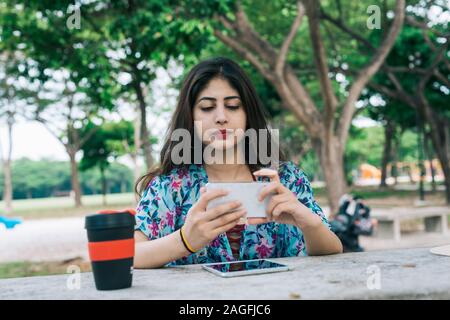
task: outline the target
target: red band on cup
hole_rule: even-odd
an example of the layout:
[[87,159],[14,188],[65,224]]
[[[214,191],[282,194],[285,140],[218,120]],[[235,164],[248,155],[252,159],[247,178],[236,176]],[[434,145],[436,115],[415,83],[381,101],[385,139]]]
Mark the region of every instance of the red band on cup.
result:
[[91,261],[95,262],[100,261],[114,260],[125,259],[134,257],[135,245],[134,238],[129,238],[131,239],[108,241],[96,242],[92,242],[88,243],[89,254]]
[[132,215],[136,215],[136,211],[133,209],[126,209],[124,210],[101,210],[96,213],[101,214],[109,214],[124,213],[128,213]]

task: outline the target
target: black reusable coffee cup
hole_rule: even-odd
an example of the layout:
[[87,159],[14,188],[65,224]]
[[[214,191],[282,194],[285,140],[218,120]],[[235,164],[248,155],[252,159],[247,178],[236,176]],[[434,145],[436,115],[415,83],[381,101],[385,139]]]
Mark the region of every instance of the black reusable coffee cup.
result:
[[95,283],[97,290],[111,290],[127,288],[131,287],[132,283],[133,264],[134,254],[134,227],[135,225],[134,210],[125,210],[121,211],[109,210],[100,211],[96,214],[90,215],[85,218],[85,228],[87,229],[88,247]]

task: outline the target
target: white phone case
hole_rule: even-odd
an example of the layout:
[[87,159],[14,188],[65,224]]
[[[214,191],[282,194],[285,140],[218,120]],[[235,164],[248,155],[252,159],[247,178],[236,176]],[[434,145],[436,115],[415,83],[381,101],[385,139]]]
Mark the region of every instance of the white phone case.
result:
[[232,201],[239,200],[247,211],[247,218],[265,218],[266,214],[265,211],[271,199],[271,195],[268,195],[261,203],[258,199],[258,195],[263,187],[269,184],[269,182],[212,182],[206,184],[206,190],[219,189],[224,189],[229,191],[229,194],[225,196],[211,200],[208,204],[207,209],[209,209],[221,204],[227,203]]

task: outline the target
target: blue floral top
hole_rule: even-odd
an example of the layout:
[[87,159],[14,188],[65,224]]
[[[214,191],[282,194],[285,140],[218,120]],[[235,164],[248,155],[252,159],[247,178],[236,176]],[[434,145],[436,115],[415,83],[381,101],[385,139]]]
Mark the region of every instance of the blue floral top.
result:
[[[136,230],[140,230],[151,240],[163,237],[176,231],[183,225],[188,211],[199,198],[200,194],[200,188],[209,181],[203,165],[192,164],[185,168],[175,168],[169,174],[157,176],[152,179],[143,194],[136,211]],[[246,225],[241,237],[240,254],[240,260],[296,256],[307,256],[304,238],[301,230],[296,226],[272,222],[254,225]],[[314,199],[311,186],[304,172],[289,161],[281,164],[279,168],[279,175],[282,184],[294,192],[300,202],[311,209],[312,214],[318,214],[326,226],[331,228],[321,209]],[[172,262],[166,265],[173,265],[220,262],[235,260],[227,237],[224,232],[202,249],[195,253]],[[265,177],[257,177],[258,181],[269,180]]]

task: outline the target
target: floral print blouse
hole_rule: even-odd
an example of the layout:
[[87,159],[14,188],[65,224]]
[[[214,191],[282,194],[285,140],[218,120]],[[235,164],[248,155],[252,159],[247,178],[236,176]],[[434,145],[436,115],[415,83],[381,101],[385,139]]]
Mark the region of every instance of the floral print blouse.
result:
[[[151,240],[163,237],[176,231],[183,225],[189,209],[200,198],[200,188],[208,183],[208,178],[204,165],[192,164],[184,168],[175,168],[168,174],[157,176],[152,179],[145,190],[136,210],[136,230],[140,230]],[[263,224],[253,225],[246,225],[241,236],[241,243],[239,256],[241,260],[297,256],[307,256],[303,232],[296,226],[271,222]],[[311,186],[304,172],[297,167],[293,162],[288,161],[281,164],[278,170],[281,183],[297,195],[298,200],[311,210],[311,214],[318,214],[325,225],[331,228],[322,210],[314,199]],[[167,264],[167,266],[175,265],[234,261],[230,244],[224,232],[202,249],[195,253]],[[257,181],[268,181],[268,177],[258,177]]]

